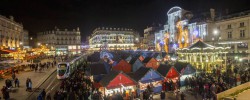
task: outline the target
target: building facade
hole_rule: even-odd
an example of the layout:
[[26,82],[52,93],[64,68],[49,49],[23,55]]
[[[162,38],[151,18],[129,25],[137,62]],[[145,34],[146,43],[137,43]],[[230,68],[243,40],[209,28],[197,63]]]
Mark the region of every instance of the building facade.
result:
[[123,50],[136,49],[135,44],[139,44],[139,34],[135,31],[131,29],[123,28],[107,28],[104,27],[100,28],[96,28],[93,32],[89,39],[89,45],[91,50],[98,50],[102,49],[115,50]]
[[163,29],[158,31],[159,32],[155,32],[155,47],[157,51],[174,52],[178,48],[185,48],[199,39],[204,39],[207,34],[207,22],[203,20],[197,20],[199,21],[194,20],[193,15],[190,11],[185,10],[177,6],[173,7],[167,12],[167,23],[165,24]]
[[29,48],[29,34],[27,30],[23,30],[22,34],[22,38],[23,36],[21,43],[19,44],[25,48]]
[[45,45],[52,50],[54,50],[56,55],[76,54],[81,53],[81,37],[79,28],[75,29],[71,30],[73,31],[66,30],[68,29],[62,30],[58,28],[56,28],[53,30],[42,32],[37,33],[38,44]]
[[0,15],[0,47],[3,49],[12,49],[16,50],[19,46],[20,48],[20,44],[22,44],[23,37],[22,32],[23,34],[23,25],[14,21],[14,17],[12,16],[10,16],[10,18],[5,17]]
[[160,26],[154,26],[150,27],[146,27],[148,28],[144,29],[144,33],[143,38],[144,36],[143,41],[143,45],[142,49],[147,50],[155,50],[155,32],[159,31],[160,30]]
[[231,47],[229,53],[243,53],[248,54],[250,50],[250,47],[248,46],[250,43],[250,11],[247,11],[243,12],[232,14],[218,18],[213,22],[210,23],[209,32],[209,34],[205,41],[209,42],[211,44],[223,46],[227,47]]

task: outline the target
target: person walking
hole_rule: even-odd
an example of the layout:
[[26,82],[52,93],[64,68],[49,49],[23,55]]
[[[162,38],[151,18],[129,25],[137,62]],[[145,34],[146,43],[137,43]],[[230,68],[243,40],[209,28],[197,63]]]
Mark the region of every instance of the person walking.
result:
[[32,82],[30,78],[28,81],[28,88],[31,92],[32,90]]
[[18,78],[15,78],[14,84],[15,82],[15,87],[19,87],[19,82]]
[[45,99],[46,95],[45,89],[43,89],[41,93],[43,99]]
[[160,98],[161,96],[161,100],[165,100],[165,92],[163,91],[161,91]]

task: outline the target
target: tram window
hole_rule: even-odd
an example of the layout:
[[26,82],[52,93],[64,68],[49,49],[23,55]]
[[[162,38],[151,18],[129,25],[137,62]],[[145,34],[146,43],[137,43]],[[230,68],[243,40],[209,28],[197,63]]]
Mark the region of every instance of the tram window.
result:
[[66,70],[58,70],[58,72],[59,76],[63,76],[64,75]]
[[61,64],[60,63],[59,68],[66,68],[67,65],[65,64]]

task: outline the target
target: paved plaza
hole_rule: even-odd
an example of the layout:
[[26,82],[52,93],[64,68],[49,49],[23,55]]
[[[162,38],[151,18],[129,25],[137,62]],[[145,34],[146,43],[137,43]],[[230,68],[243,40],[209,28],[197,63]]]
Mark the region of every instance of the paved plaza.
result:
[[[19,79],[20,83],[20,87],[18,88],[13,87],[11,90],[10,95],[10,100],[25,100],[31,93],[32,92],[28,92],[27,93],[26,88],[25,83],[26,85],[26,79],[29,78],[31,79],[32,83],[33,90],[46,80],[50,75],[50,74],[56,70],[56,67],[51,68],[51,67],[48,69],[45,68],[44,71],[38,72],[31,71],[25,72],[19,72],[19,74],[16,74],[16,77]],[[0,87],[6,86],[5,85],[5,79],[0,81]],[[46,60],[48,59],[40,61],[43,63],[44,62],[51,61],[53,60]],[[8,79],[11,79],[11,77],[10,75]],[[3,97],[1,92],[0,96]],[[14,87],[14,82],[13,85]]]

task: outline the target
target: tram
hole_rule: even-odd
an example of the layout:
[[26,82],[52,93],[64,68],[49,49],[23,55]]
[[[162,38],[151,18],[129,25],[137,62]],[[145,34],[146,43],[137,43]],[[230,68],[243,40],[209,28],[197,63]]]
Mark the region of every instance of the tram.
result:
[[67,78],[79,67],[83,64],[85,59],[86,59],[85,55],[79,55],[81,56],[77,55],[79,56],[75,56],[63,62],[59,62],[57,66],[57,79],[63,79]]

